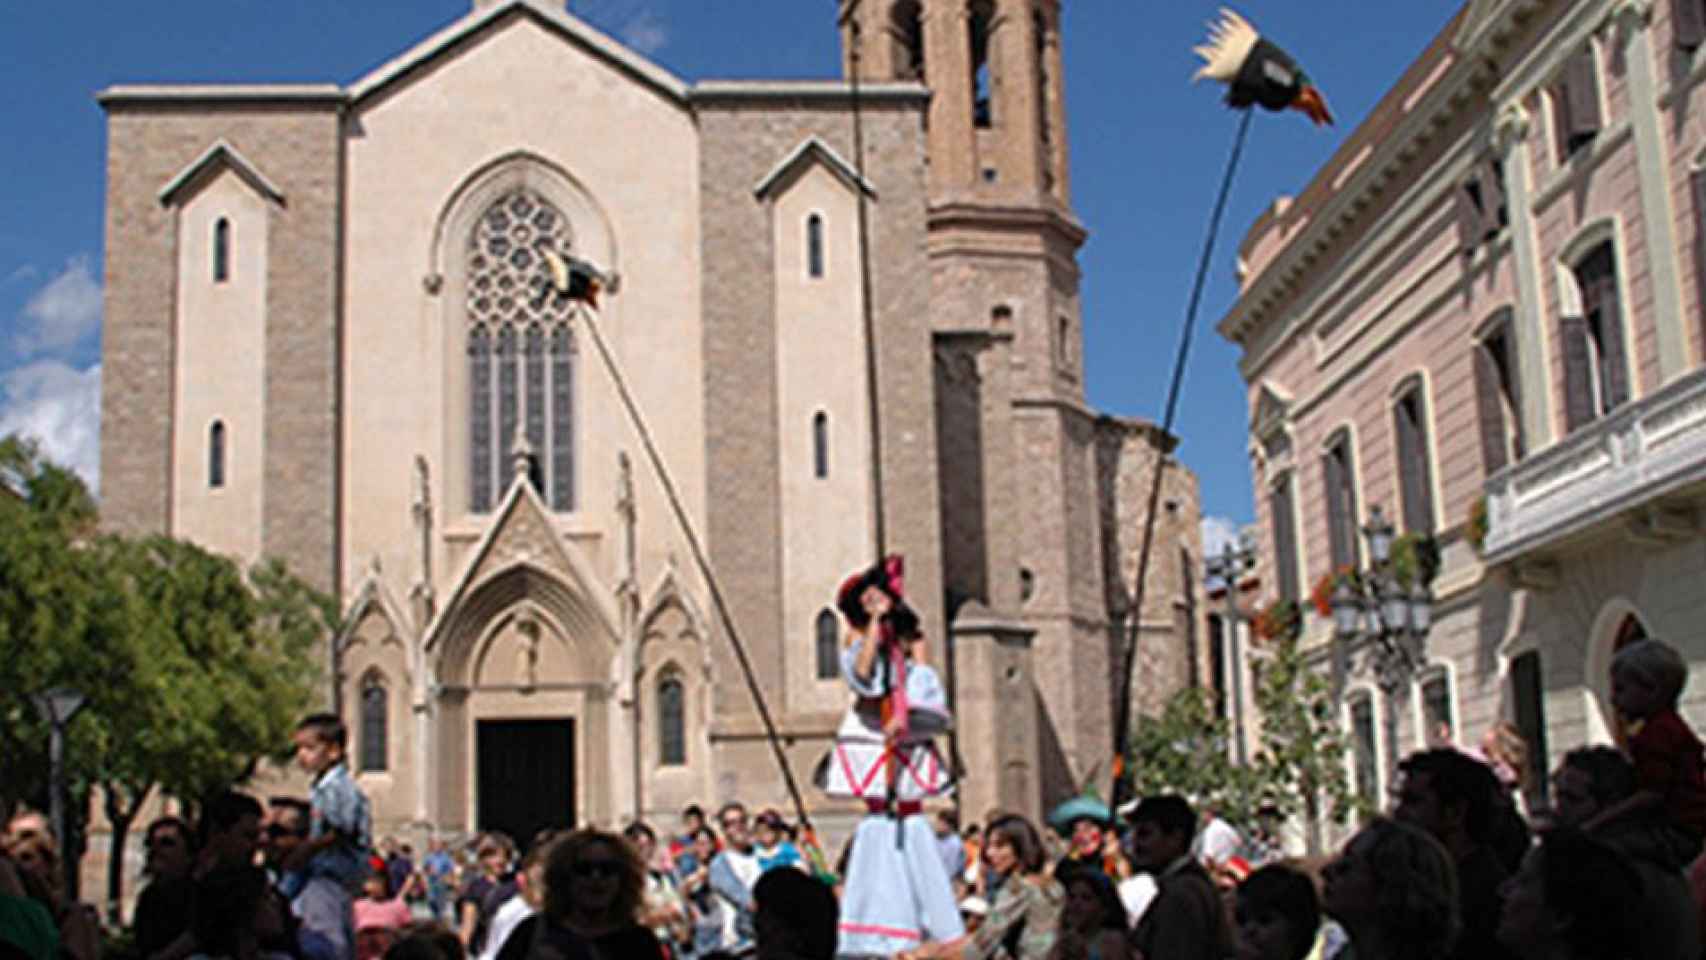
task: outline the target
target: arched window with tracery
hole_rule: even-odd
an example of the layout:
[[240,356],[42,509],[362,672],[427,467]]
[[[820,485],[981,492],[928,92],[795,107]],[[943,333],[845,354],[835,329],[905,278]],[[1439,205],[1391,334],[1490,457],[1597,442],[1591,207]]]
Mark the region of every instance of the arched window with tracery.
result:
[[577,351],[571,328],[572,301],[551,286],[545,249],[567,255],[570,249],[569,225],[560,212],[535,190],[519,186],[503,194],[486,209],[470,233],[467,248],[466,320],[467,325],[470,509],[477,513],[490,511],[513,483],[518,442],[524,440],[533,457],[529,480],[554,511],[574,510],[574,387]]
[[666,766],[686,764],[685,700],[683,684],[677,676],[666,676],[658,685],[658,712],[660,764]]
[[360,700],[360,769],[365,772],[384,771],[388,769],[388,693],[379,676],[369,674],[363,681]]

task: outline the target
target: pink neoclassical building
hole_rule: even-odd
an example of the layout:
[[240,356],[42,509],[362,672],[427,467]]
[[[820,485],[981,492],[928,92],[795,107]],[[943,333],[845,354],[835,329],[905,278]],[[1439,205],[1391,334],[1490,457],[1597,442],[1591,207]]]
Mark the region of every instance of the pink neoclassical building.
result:
[[[1701,265],[1706,185],[1706,3],[1701,0],[1472,0],[1455,16],[1299,196],[1279,198],[1249,230],[1239,251],[1241,295],[1218,329],[1239,347],[1250,406],[1250,444],[1266,598],[1297,597],[1305,609],[1304,640],[1328,670],[1337,661],[1357,783],[1379,800],[1393,756],[1442,740],[1469,747],[1501,721],[1518,727],[1529,746],[1531,801],[1564,751],[1617,736],[1606,668],[1616,645],[1646,634],[1677,644],[1692,664],[1706,664],[1706,541],[1700,524],[1706,492],[1706,276]],[[1364,527],[1377,506],[1398,531],[1434,534],[1442,550],[1429,630],[1403,683],[1380,684],[1366,644],[1336,645],[1332,620],[1313,611],[1308,595],[1324,573],[1366,561]],[[1706,725],[1706,683],[1684,692],[1684,716]]]

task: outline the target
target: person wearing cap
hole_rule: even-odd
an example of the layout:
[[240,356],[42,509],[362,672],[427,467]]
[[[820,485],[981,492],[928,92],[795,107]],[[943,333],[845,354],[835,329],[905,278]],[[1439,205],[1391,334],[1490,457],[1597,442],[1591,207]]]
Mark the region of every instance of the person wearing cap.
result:
[[940,857],[936,834],[923,811],[923,801],[948,794],[953,779],[932,738],[950,727],[945,691],[938,675],[925,661],[920,619],[904,600],[902,559],[893,556],[846,579],[838,592],[837,606],[851,629],[840,659],[843,677],[854,697],[837,731],[835,745],[818,767],[816,781],[830,796],[864,800],[868,811],[854,835],[842,896],[838,957],[890,957],[928,942],[959,939],[964,932],[952,885]]
[[1112,819],[1108,806],[1092,796],[1085,795],[1070,799],[1056,807],[1049,815],[1049,825],[1068,843],[1068,850],[1055,864],[1053,875],[1064,884],[1073,872],[1083,869],[1099,872],[1112,878],[1105,861],[1106,834]]
[[967,897],[960,901],[959,908],[967,935],[975,934],[987,915],[989,909],[987,901],[979,896],[973,895]]

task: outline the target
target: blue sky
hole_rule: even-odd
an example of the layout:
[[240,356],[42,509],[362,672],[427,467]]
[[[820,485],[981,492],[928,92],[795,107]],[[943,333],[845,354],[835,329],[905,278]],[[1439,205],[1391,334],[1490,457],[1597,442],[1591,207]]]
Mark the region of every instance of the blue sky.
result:
[[[93,477],[97,461],[105,133],[94,93],[112,83],[351,82],[469,9],[466,0],[175,0],[167,4],[0,4],[0,88],[12,92],[0,111],[6,145],[0,152],[0,435],[16,429],[39,434],[48,452]],[[1063,0],[1073,202],[1091,237],[1082,253],[1087,389],[1091,404],[1109,412],[1159,419],[1192,275],[1236,121],[1210,85],[1191,87],[1192,55],[1219,3],[1195,0]],[[1366,0],[1247,0],[1239,9],[1265,34],[1290,50],[1326,93],[1340,126],[1318,132],[1297,114],[1258,116],[1210,275],[1178,420],[1182,458],[1201,478],[1206,527],[1221,531],[1252,516],[1243,390],[1235,350],[1211,329],[1235,298],[1232,254],[1246,227],[1277,196],[1298,191],[1458,9],[1457,3],[1371,3]],[[570,9],[686,79],[830,77],[838,70],[835,0],[570,0]]]

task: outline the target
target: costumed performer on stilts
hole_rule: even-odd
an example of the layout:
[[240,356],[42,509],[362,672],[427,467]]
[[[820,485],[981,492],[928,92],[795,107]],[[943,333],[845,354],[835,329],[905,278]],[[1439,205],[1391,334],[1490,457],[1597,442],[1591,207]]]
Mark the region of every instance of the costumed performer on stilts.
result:
[[965,931],[952,886],[939,855],[934,830],[923,813],[922,801],[949,793],[953,778],[931,738],[950,727],[945,691],[936,671],[924,662],[924,645],[918,617],[903,598],[903,560],[894,556],[845,580],[836,603],[852,630],[841,656],[842,674],[855,696],[837,732],[835,747],[818,767],[817,783],[831,796],[863,799],[868,809],[853,838],[842,898],[837,956],[841,958],[888,957],[924,943],[959,938]]

